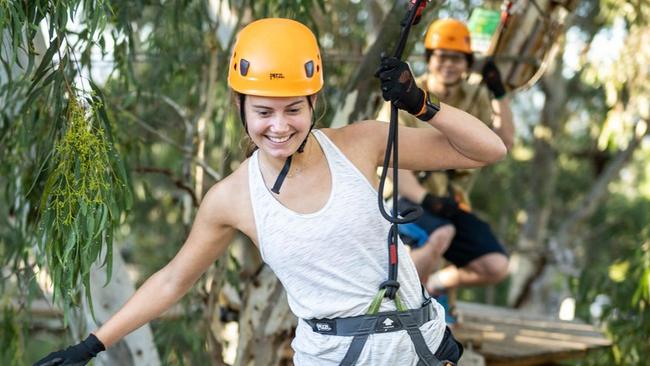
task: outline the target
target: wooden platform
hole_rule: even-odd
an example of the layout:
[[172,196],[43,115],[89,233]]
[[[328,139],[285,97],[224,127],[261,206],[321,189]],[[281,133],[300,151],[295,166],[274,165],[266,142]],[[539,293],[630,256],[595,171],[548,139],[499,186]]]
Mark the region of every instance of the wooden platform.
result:
[[591,325],[579,322],[562,321],[549,317],[526,313],[513,309],[459,301],[457,305],[460,322],[453,328],[454,336],[465,345],[472,347],[474,351],[482,356],[488,366],[537,365],[551,365],[561,360],[582,358],[589,352],[599,349],[610,347],[611,343],[600,330]]

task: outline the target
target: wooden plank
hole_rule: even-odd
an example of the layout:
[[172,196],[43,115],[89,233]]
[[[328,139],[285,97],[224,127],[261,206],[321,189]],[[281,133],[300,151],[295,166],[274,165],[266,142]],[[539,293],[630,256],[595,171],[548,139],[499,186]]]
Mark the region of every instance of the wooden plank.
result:
[[460,322],[453,329],[456,337],[462,342],[467,345],[471,344],[474,350],[484,357],[488,365],[492,366],[521,365],[534,365],[551,364],[561,360],[584,357],[589,352],[611,346],[611,342],[606,338],[600,330],[591,325],[575,321],[562,321],[548,316],[527,313],[514,309],[462,302],[458,302],[457,306]]

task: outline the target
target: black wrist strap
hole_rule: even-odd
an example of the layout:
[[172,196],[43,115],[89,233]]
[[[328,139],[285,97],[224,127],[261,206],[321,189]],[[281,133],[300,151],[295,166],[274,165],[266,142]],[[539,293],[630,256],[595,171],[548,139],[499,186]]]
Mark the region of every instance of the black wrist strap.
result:
[[[422,121],[427,122],[432,119],[440,109],[440,104],[437,96],[433,95],[433,97],[431,93],[425,92],[425,103],[423,112],[415,116]],[[432,97],[434,102],[431,101]]]

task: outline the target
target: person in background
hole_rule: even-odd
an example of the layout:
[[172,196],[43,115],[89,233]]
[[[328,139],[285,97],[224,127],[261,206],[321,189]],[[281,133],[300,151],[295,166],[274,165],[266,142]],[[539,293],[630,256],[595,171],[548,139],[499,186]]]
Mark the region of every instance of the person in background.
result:
[[[403,239],[413,247],[410,253],[421,280],[431,294],[439,295],[443,301],[446,290],[455,287],[498,283],[507,276],[508,257],[504,248],[490,229],[489,225],[472,212],[468,194],[476,176],[477,170],[411,171],[400,169],[399,176],[400,211],[418,205],[423,208],[424,213],[416,222],[399,226]],[[498,135],[509,150],[512,146],[515,132],[509,100],[498,69],[491,59],[487,59],[482,69],[483,83],[475,85],[468,83],[467,78],[474,59],[471,47],[469,30],[463,22],[453,19],[441,19],[433,22],[428,29],[424,42],[426,52],[427,72],[416,79],[417,85],[430,93],[439,97],[441,101],[474,115]],[[420,123],[412,116],[400,111],[399,115],[400,125],[428,128],[433,126]],[[378,120],[388,121],[390,117],[390,104],[386,103],[379,114]],[[451,264],[439,270],[441,257],[445,258]]]

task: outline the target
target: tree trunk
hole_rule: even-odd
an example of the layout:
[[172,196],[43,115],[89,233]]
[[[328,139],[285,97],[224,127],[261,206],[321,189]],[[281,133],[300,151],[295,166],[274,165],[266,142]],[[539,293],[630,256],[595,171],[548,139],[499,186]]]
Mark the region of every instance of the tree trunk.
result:
[[564,123],[566,111],[565,107],[567,98],[566,89],[566,81],[562,76],[562,64],[560,58],[550,66],[550,71],[542,80],[541,86],[545,96],[545,102],[542,110],[540,123],[534,129],[534,157],[531,163],[533,167],[529,182],[530,190],[534,194],[529,197],[526,211],[527,219],[521,231],[515,251],[512,256],[510,269],[511,279],[508,295],[508,304],[515,307],[522,307],[526,302],[531,281],[540,274],[546,261],[546,252],[544,243],[548,235],[547,230],[550,216],[552,212],[551,204],[554,196],[557,175],[556,154],[551,142],[559,133]]
[[[84,301],[83,312],[87,331],[92,331],[105,322],[134,294],[135,288],[121,255],[114,245],[113,247],[113,269],[111,281],[106,285],[106,270],[95,263],[90,273],[91,289],[94,313],[97,321],[97,326],[93,320],[88,304]],[[95,365],[148,366],[159,366],[161,362],[153,339],[153,335],[150,326],[146,324],[125,337],[105,352],[100,353],[95,361]]]
[[249,282],[243,292],[246,296],[239,321],[239,344],[235,366],[266,366],[279,365],[283,358],[283,354],[292,338],[293,330],[297,324],[297,320],[290,311],[287,301],[286,293],[279,281],[268,266],[264,265],[255,278]]
[[530,183],[530,191],[536,194],[530,198],[527,210],[528,219],[522,230],[517,247],[511,261],[511,281],[508,300],[509,304],[516,307],[525,307],[531,311],[542,313],[556,314],[564,297],[569,296],[570,292],[566,284],[559,289],[555,285],[570,276],[577,276],[582,267],[577,258],[581,257],[580,247],[571,243],[577,242],[583,236],[579,234],[580,224],[590,217],[607,196],[607,186],[630,160],[632,155],[644,136],[633,135],[627,148],[618,152],[596,179],[575,210],[570,211],[554,233],[548,233],[549,218],[553,213],[550,204],[555,194],[557,170],[556,165],[556,153],[550,142],[561,133],[568,113],[566,105],[569,96],[575,92],[580,75],[576,75],[570,81],[561,76],[561,58],[558,58],[550,74],[545,77],[542,86],[546,99],[539,128],[535,127],[535,156],[532,163],[534,167]]
[[[572,277],[578,277],[584,265],[579,259],[584,257],[583,248],[574,243],[579,242],[585,235],[579,232],[582,225],[596,210],[607,197],[609,192],[607,188],[610,183],[617,178],[619,173],[631,159],[634,152],[638,148],[643,137],[647,135],[647,130],[642,136],[633,136],[627,148],[618,152],[595,181],[575,210],[568,215],[559,228],[548,240],[549,255],[553,260],[544,268],[539,277],[533,279],[530,288],[529,303],[543,305],[547,312],[558,314],[563,300],[571,296],[571,292],[565,279]],[[559,289],[557,285],[558,282],[563,284]]]

